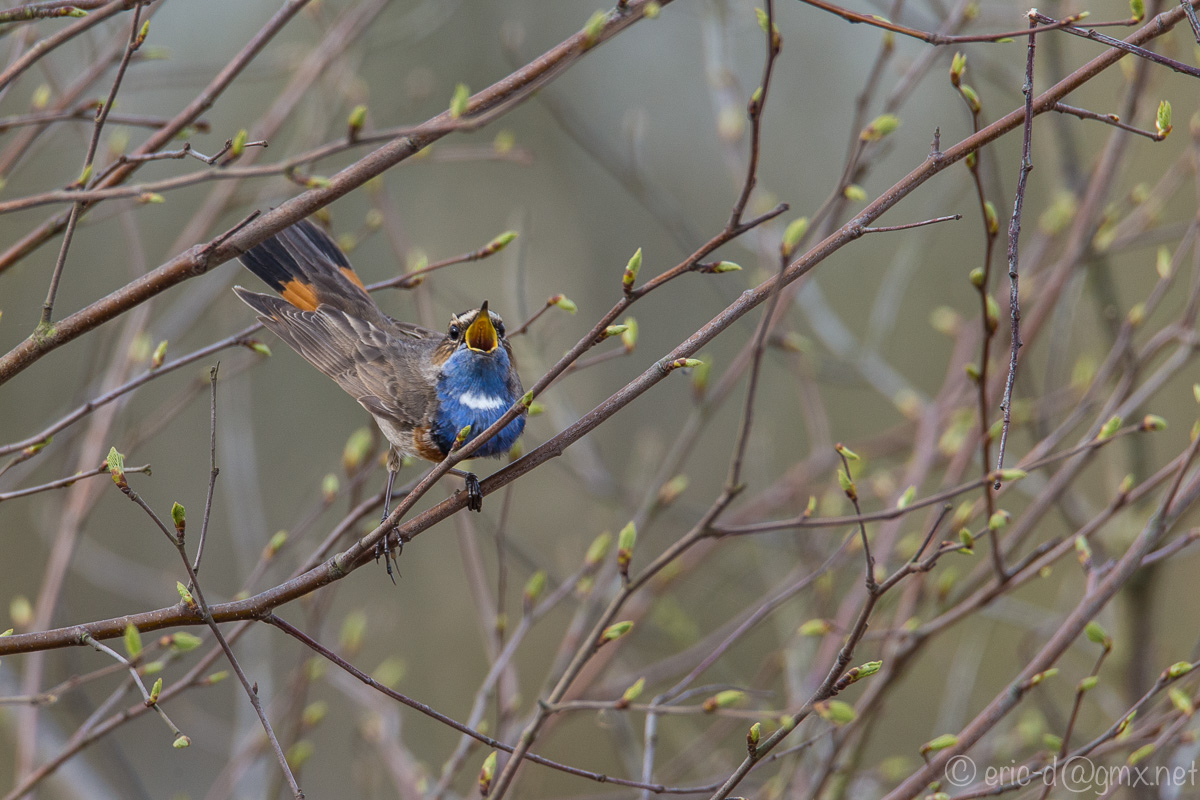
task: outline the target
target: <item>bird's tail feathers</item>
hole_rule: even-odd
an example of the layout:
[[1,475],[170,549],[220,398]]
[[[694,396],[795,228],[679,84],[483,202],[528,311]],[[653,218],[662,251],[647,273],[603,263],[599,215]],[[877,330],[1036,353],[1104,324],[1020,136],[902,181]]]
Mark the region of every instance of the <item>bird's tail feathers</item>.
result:
[[[338,246],[326,232],[309,220],[301,220],[239,256],[243,265],[265,282],[290,304],[303,310],[313,311],[323,303],[358,316],[369,319],[379,313],[374,302],[366,292],[361,281]],[[238,295],[260,313],[265,313],[248,298],[264,296],[241,290]]]
[[261,321],[279,320],[279,312],[288,305],[285,301],[272,296],[248,290],[239,285],[234,285],[233,290],[239,298],[254,310],[259,316]]
[[278,297],[249,291],[240,286],[234,286],[234,292],[258,314],[258,319],[269,330],[277,335],[294,350],[320,370],[336,380],[346,367],[345,348],[339,346],[330,332],[340,329],[328,327],[327,323],[332,318],[324,314],[307,312]]

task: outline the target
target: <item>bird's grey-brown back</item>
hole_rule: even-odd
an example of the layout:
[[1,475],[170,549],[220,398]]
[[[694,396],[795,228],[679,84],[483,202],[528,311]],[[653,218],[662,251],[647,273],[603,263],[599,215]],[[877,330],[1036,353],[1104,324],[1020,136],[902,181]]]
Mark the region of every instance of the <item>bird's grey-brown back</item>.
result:
[[431,367],[431,357],[444,335],[407,323],[397,322],[380,310],[332,238],[307,219],[279,233],[243,254],[240,261],[281,295],[277,297],[234,287],[238,296],[258,313],[260,321],[302,357],[336,382],[379,421],[390,441],[406,453],[412,452],[407,431],[425,422],[435,401],[436,367]]

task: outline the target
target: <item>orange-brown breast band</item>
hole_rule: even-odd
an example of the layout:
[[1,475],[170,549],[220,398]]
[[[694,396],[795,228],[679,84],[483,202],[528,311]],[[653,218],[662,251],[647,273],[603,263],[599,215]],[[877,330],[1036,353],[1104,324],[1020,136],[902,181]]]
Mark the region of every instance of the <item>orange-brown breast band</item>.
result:
[[319,305],[316,293],[312,285],[303,283],[299,280],[294,279],[282,285],[280,292],[282,298],[294,306],[306,311],[315,311]]
[[346,278],[359,287],[365,290],[365,286],[354,270],[348,267],[340,267],[339,269]]
[[413,440],[417,455],[426,460],[433,462],[439,462],[444,458],[444,454],[440,450],[433,441],[429,426],[415,428],[413,431]]

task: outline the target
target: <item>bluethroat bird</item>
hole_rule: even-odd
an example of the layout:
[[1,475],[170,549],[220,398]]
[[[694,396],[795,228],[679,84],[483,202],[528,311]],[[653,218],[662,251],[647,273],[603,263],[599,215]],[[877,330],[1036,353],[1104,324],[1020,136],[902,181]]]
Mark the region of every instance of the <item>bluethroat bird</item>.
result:
[[[446,457],[464,426],[477,434],[495,422],[524,394],[502,320],[487,305],[453,316],[444,334],[393,319],[381,311],[343,253],[327,233],[309,220],[300,221],[239,256],[242,264],[280,294],[279,298],[234,287],[236,294],[259,315],[258,319],[307,361],[336,382],[371,414],[390,444],[383,516],[386,520],[395,478],[403,456],[417,456],[436,463]],[[508,452],[524,429],[525,417],[522,413],[476,450],[474,457],[498,457]],[[480,511],[483,496],[475,475],[455,470],[466,479],[469,508]],[[381,549],[392,575],[386,535]]]

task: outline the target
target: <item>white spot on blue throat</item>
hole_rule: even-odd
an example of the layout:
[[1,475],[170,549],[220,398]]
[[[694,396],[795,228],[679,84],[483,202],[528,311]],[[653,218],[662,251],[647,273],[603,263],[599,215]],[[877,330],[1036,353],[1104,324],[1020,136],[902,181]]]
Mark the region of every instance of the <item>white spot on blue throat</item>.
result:
[[[510,385],[512,365],[505,348],[501,347],[488,356],[476,353],[464,348],[457,349],[443,364],[436,386],[437,398],[431,434],[440,451],[448,452],[459,432],[468,424],[476,435],[493,424],[520,396],[515,380]],[[524,416],[518,416],[475,452],[475,457],[500,456],[507,452],[522,432],[525,424]]]
[[491,410],[500,408],[509,405],[503,398],[493,395],[489,395],[468,391],[459,396],[458,399],[461,404],[475,410]]

